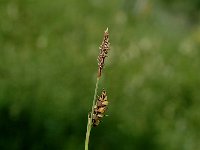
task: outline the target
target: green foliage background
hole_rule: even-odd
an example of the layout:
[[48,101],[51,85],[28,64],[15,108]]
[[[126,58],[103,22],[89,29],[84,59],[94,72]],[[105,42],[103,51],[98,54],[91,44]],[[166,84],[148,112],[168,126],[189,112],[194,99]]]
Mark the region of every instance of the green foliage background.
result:
[[109,26],[111,47],[103,74],[103,79],[100,83],[100,88],[106,88],[110,104],[108,112],[109,117],[104,118],[102,123],[92,131],[90,142],[90,149],[101,150],[109,150],[113,149],[126,150],[197,150],[200,146],[200,66],[200,4],[198,0],[187,1],[183,0],[168,1],[164,0],[123,0],[116,1],[98,0],[58,0],[54,1],[46,0],[0,0],[0,150],[79,150],[84,149],[84,144],[87,120],[87,115],[91,107],[97,72],[97,57],[104,30]]

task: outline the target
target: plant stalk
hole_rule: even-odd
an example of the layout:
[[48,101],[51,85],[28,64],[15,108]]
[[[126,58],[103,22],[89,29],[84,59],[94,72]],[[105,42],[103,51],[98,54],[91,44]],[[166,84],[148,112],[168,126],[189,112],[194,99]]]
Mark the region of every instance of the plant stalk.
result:
[[88,118],[87,129],[85,141],[85,150],[88,150],[89,140],[91,130],[92,126],[92,117],[94,110],[94,108],[96,101],[97,94],[99,82],[100,77],[97,77],[97,79],[95,89],[94,95],[93,99],[92,110],[90,113],[89,115],[88,113]]

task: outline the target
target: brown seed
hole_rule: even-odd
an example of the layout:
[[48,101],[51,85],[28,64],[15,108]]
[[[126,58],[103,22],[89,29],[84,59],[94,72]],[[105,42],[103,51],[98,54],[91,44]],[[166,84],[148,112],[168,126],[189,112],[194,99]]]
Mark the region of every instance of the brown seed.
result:
[[92,120],[93,126],[97,126],[100,122],[103,117],[105,116],[104,114],[107,109],[107,106],[108,104],[106,91],[103,89],[101,94],[102,95],[98,96],[96,103],[94,107],[94,111],[92,116]]

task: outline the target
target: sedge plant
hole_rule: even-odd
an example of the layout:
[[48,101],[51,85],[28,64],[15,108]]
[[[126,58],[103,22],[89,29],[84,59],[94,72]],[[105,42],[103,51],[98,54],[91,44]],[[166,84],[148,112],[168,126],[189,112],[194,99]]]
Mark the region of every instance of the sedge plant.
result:
[[93,126],[97,126],[100,122],[101,118],[104,116],[104,112],[106,111],[108,103],[107,98],[107,96],[105,90],[103,89],[101,96],[97,98],[98,87],[99,85],[99,80],[101,79],[102,73],[103,68],[105,63],[105,59],[107,56],[109,49],[110,44],[109,41],[109,37],[108,28],[107,28],[104,33],[104,35],[102,43],[99,48],[100,51],[97,59],[98,63],[98,70],[96,83],[93,100],[91,111],[88,115],[87,132],[86,131],[85,144],[85,150],[88,150],[90,134],[91,130]]

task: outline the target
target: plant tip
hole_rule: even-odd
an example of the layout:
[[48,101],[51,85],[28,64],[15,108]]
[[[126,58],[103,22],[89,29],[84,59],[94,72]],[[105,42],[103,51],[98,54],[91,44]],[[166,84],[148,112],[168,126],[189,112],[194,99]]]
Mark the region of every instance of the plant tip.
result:
[[108,26],[105,31],[106,32],[108,32]]

